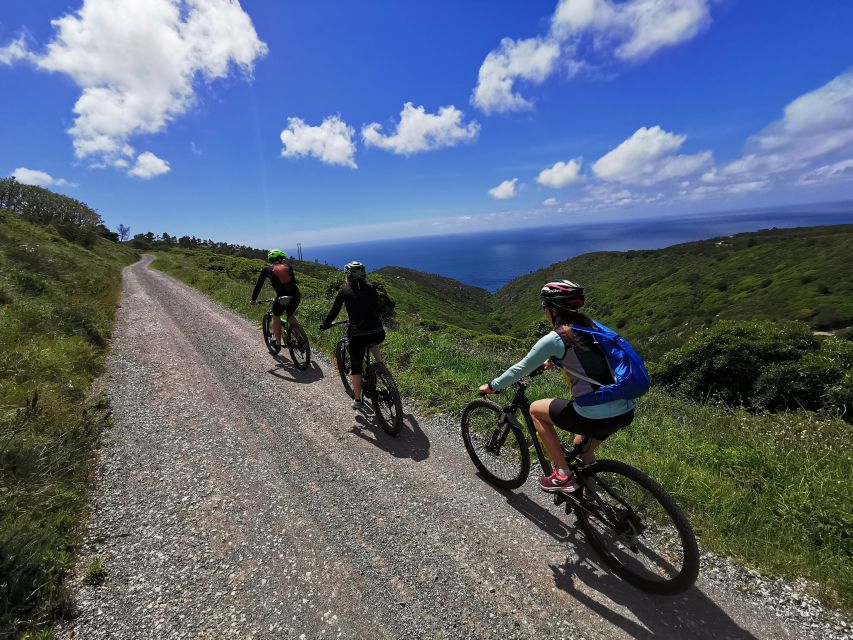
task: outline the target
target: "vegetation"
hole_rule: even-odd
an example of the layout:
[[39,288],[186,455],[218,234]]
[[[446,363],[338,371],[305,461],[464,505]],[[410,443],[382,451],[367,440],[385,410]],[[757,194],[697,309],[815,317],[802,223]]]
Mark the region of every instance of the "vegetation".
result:
[[107,573],[103,559],[100,557],[96,557],[87,568],[85,578],[86,583],[92,586],[97,586],[103,583],[106,577]]
[[567,277],[584,284],[588,290],[589,313],[628,337],[648,359],[655,359],[679,345],[696,332],[720,319],[750,320],[757,319],[802,321],[813,329],[844,334],[853,326],[853,262],[848,258],[853,241],[853,225],[769,230],[677,245],[658,250],[590,253],[561,262],[513,280],[495,293],[494,317],[505,333],[523,337],[541,316],[536,295],[546,280]]
[[[74,530],[85,496],[87,462],[101,426],[109,419],[105,401],[87,398],[91,381],[101,372],[120,288],[120,267],[136,259],[135,252],[96,234],[101,219],[83,209],[70,213],[77,205],[58,196],[35,206],[46,190],[25,189],[15,211],[0,210],[0,636],[37,629],[65,610],[66,604],[60,581],[73,561]],[[1,181],[5,190],[12,181]],[[62,204],[53,210],[51,201]],[[76,233],[69,225],[79,225]]]
[[730,405],[739,404],[774,411],[786,411],[800,408],[838,414],[849,421],[853,420],[853,343],[833,337],[819,338],[804,324],[795,322],[779,323],[768,321],[722,321],[700,332],[683,345],[667,353],[654,369],[654,381],[697,400],[716,400]]
[[[849,507],[853,431],[843,421],[802,410],[776,414],[750,412],[745,409],[704,403],[656,390],[642,400],[634,424],[608,441],[604,454],[631,462],[659,479],[686,508],[705,547],[772,574],[805,577],[815,581],[817,594],[833,605],[853,610],[853,556],[850,551],[853,522]],[[398,304],[382,351],[404,397],[417,403],[421,412],[460,415],[464,405],[476,395],[476,389],[520,357],[529,343],[445,322],[453,318],[436,310],[447,291],[447,280],[421,275],[408,279],[409,270],[385,269],[370,277],[381,282]],[[264,310],[247,303],[261,263],[213,255],[208,252],[172,251],[160,254],[153,265],[181,279],[259,323]],[[338,335],[331,332],[320,334],[316,328],[330,307],[332,295],[341,281],[341,272],[313,263],[296,263],[297,276],[304,294],[298,315],[314,346],[330,351]],[[558,375],[536,377],[530,393],[531,398],[563,396],[567,393]],[[799,352],[807,355],[811,333],[802,327],[808,342]],[[468,304],[474,310],[482,303],[481,293]]]

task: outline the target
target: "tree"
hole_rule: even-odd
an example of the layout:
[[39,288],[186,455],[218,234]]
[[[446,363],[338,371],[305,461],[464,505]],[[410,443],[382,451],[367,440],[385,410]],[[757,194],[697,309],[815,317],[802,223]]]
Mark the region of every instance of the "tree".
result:
[[118,231],[120,241],[125,242],[129,237],[131,228],[123,224],[119,224],[117,228],[117,233]]

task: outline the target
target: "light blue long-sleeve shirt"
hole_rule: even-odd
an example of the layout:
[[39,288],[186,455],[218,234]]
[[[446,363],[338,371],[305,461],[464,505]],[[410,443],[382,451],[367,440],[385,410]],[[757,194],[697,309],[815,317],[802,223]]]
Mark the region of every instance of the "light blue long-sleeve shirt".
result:
[[[553,330],[541,338],[521,361],[512,366],[499,376],[490,382],[489,386],[495,391],[502,391],[527,375],[550,358],[562,358],[566,352],[566,347],[560,336]],[[597,405],[589,406],[583,406],[573,403],[574,409],[579,415],[592,419],[603,419],[618,416],[634,408],[634,402],[630,400],[617,400]]]

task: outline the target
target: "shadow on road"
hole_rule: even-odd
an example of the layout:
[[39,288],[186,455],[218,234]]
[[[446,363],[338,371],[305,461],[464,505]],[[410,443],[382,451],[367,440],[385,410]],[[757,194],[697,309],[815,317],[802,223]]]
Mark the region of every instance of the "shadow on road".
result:
[[287,358],[281,355],[273,356],[276,362],[276,366],[267,372],[272,375],[288,382],[293,382],[301,384],[309,384],[324,378],[324,374],[320,366],[312,360],[304,371],[299,369]]
[[[523,493],[516,493],[495,489],[504,496],[509,505],[562,545],[571,545],[572,552],[563,565],[551,565],[555,586],[568,593],[581,604],[624,631],[632,637],[646,640],[667,638],[708,640],[737,639],[754,640],[755,636],[743,629],[712,601],[696,587],[676,596],[657,596],[640,591],[616,576],[601,562],[597,554],[574,524],[574,516],[565,515],[561,505],[559,517]],[[623,607],[633,614],[636,620],[627,617],[615,610],[613,606],[589,595],[595,591],[619,607]]]
[[416,462],[429,458],[430,440],[421,428],[415,416],[411,414],[404,414],[402,430],[395,436],[390,436],[380,427],[372,410],[366,404],[364,409],[355,416],[355,424],[349,429],[351,433],[398,458],[409,458]]

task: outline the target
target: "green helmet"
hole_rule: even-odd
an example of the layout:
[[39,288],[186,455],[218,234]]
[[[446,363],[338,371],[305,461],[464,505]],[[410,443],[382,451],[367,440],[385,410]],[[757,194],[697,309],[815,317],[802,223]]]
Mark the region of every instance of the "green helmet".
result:
[[344,266],[345,274],[350,281],[353,281],[361,279],[365,279],[367,274],[364,266],[361,262],[353,261]]
[[288,258],[287,254],[280,250],[272,250],[268,252],[267,257],[268,261],[271,262],[282,260],[282,261]]

